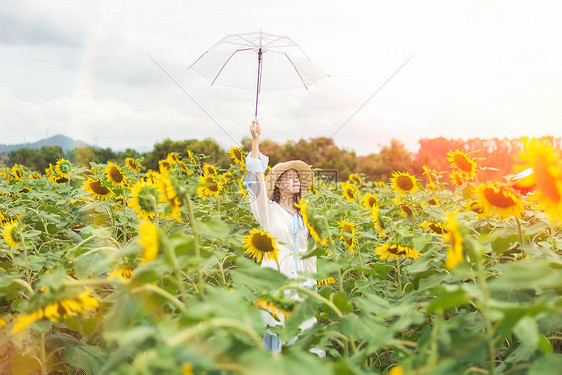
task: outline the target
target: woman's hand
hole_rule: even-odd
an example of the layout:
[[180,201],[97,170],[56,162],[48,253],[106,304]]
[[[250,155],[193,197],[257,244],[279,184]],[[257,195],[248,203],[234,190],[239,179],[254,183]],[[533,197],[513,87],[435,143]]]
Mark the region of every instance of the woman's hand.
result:
[[253,120],[255,121],[252,121],[252,125],[250,127],[250,132],[252,136],[252,151],[251,153],[253,158],[259,159],[259,138],[261,133],[261,129],[259,124],[257,120]]
[[252,136],[252,139],[254,139],[258,140],[261,134],[261,129],[259,124],[257,120],[253,120],[255,121],[252,121],[252,125],[250,127],[250,132]]

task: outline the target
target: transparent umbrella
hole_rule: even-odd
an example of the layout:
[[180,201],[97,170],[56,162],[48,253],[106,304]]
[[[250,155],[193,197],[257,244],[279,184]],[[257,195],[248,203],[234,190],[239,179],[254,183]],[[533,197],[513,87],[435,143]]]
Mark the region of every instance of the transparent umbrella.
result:
[[303,87],[307,89],[316,82],[323,78],[328,76],[320,67],[313,63],[297,44],[289,37],[260,32],[254,32],[228,35],[219,41],[194,62],[189,68],[208,80],[212,85],[217,84],[234,87],[256,90],[255,116],[257,119],[259,94],[261,90],[298,88]]

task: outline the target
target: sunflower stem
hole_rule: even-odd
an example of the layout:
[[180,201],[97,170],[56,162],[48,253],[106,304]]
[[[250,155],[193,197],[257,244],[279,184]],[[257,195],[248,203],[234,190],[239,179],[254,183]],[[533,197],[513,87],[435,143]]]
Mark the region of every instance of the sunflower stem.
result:
[[46,331],[42,331],[40,337],[40,346],[39,350],[40,350],[39,356],[39,360],[41,372],[41,375],[47,375],[47,367],[46,363],[47,361],[46,357],[45,342],[45,337]]
[[186,307],[181,301],[171,294],[165,290],[159,287],[152,284],[145,284],[130,291],[133,294],[140,292],[152,292],[161,296],[165,298],[169,301],[182,312],[186,312]]
[[231,328],[247,335],[254,343],[259,348],[263,348],[263,343],[262,339],[258,334],[251,326],[250,324],[246,324],[240,321],[230,318],[213,318],[209,320],[201,322],[196,326],[188,328],[180,332],[173,336],[168,340],[168,344],[173,347],[180,345],[206,331],[213,330],[217,328]]
[[491,320],[488,313],[489,305],[489,291],[486,284],[486,278],[482,264],[483,259],[482,258],[480,250],[475,250],[476,255],[477,277],[478,281],[482,294],[482,302],[480,309],[485,320],[486,326],[486,333],[488,337],[488,341],[489,361],[488,365],[489,367],[489,374],[495,375],[495,349],[494,332]]
[[283,291],[287,289],[291,289],[299,291],[314,298],[331,308],[338,317],[341,318],[343,317],[343,314],[334,303],[318,294],[308,289],[299,286],[289,285],[285,285],[278,290],[279,292]]
[[31,273],[30,269],[29,262],[27,254],[27,247],[25,243],[25,240],[22,233],[21,237],[23,252],[26,268],[26,280],[29,285],[33,284],[32,283],[31,277]]
[[397,254],[396,258],[397,266],[397,276],[400,293],[400,297],[401,296],[403,295],[402,288],[401,273],[399,256]]
[[127,210],[127,203],[126,205],[127,199],[127,189],[124,185],[123,188],[123,204],[124,222],[123,226],[124,236],[124,244],[127,244],[127,239],[128,235],[127,230],[128,225]]
[[517,224],[519,239],[521,245],[525,244],[524,243],[524,240],[522,232],[522,228],[521,223],[518,217],[516,215],[515,218]]
[[[194,238],[194,246],[195,254],[199,261],[200,256],[199,239],[195,223],[195,218],[194,216],[191,201],[191,197],[187,191],[183,196],[184,201],[186,204],[188,210],[188,214],[192,231]],[[205,293],[204,292],[204,284],[203,286],[204,281],[202,276],[201,265],[199,264],[197,265],[198,283],[198,288],[201,294]]]
[[[325,214],[322,215],[322,216],[324,223],[326,232],[328,233],[328,238],[332,252],[334,260],[334,262],[338,262],[338,256],[336,247],[331,234],[329,231],[329,225],[328,220]],[[341,270],[342,269],[338,269],[338,275],[340,291],[344,292],[343,277]]]

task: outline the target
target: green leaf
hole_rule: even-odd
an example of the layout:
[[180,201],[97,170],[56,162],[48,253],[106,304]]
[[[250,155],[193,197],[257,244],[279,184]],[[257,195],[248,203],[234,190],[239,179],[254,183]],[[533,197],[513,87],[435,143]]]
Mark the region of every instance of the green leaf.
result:
[[500,275],[497,279],[490,281],[488,285],[492,289],[515,289],[519,288],[526,289],[531,289],[539,287],[546,288],[558,288],[562,287],[562,273],[560,269],[556,269],[546,261],[541,259],[530,259],[507,265],[496,268],[500,271]]
[[434,293],[439,295],[429,304],[427,309],[427,313],[430,314],[436,311],[441,311],[451,307],[456,306],[467,304],[470,300],[470,298],[462,287],[455,286],[439,287]]
[[538,347],[539,342],[538,331],[537,325],[535,319],[529,316],[525,316],[520,319],[516,325],[514,326],[513,331],[516,334],[520,341],[522,346],[525,347],[529,354],[535,351]]
[[349,313],[353,311],[353,305],[349,300],[349,298],[346,293],[342,292],[337,292],[333,293],[332,301],[336,306],[342,313]]
[[221,239],[226,238],[229,234],[230,230],[228,225],[217,216],[212,216],[208,221],[204,222],[195,222],[195,226],[197,230],[198,234],[206,236],[212,239]]
[[547,354],[536,360],[533,364],[528,373],[528,375],[544,375],[557,374],[562,368],[562,354]]
[[261,267],[254,262],[239,255],[236,260],[237,268],[231,271],[232,280],[240,287],[246,287],[254,291],[268,291],[278,289],[287,282],[287,277],[275,270],[269,268]]
[[40,369],[40,365],[36,357],[30,355],[16,354],[9,359],[10,364],[10,368],[13,375],[26,375],[30,374],[35,371]]
[[107,352],[102,348],[95,346],[90,346],[80,342],[80,345],[74,346],[66,346],[63,352],[63,357],[68,364],[76,369],[81,369],[86,375],[95,375],[99,373],[105,362],[107,357]]

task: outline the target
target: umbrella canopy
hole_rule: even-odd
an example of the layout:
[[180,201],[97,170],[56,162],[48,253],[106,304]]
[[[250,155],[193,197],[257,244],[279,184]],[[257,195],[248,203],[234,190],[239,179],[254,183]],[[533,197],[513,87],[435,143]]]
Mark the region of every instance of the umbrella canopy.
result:
[[256,118],[259,93],[263,89],[283,89],[303,87],[307,89],[316,82],[328,75],[320,67],[313,63],[293,40],[285,36],[283,36],[260,32],[255,32],[229,35],[219,41],[194,62],[189,68],[208,80],[213,85],[218,84],[228,86],[256,90]]

